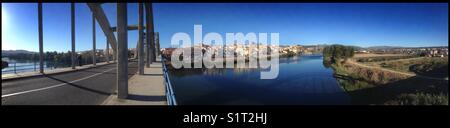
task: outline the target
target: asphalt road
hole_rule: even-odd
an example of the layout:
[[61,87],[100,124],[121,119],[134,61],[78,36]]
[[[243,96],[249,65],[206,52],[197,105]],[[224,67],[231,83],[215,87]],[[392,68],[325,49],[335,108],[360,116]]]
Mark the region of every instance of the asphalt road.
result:
[[[117,88],[116,83],[117,71],[116,64],[109,64],[107,65],[99,66],[95,68],[86,69],[84,70],[66,73],[27,78],[7,81],[2,81],[2,105],[96,105],[100,104],[110,95],[114,93]],[[130,61],[128,65],[128,79],[137,72],[137,61]]]

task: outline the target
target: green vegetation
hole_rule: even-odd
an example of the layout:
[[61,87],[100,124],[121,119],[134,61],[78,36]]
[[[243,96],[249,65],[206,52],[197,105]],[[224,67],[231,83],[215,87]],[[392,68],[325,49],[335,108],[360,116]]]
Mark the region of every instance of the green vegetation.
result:
[[416,73],[417,74],[434,77],[444,78],[444,77],[448,78],[448,58],[428,58],[423,60],[422,60],[417,63],[410,66],[409,65],[409,70]]
[[339,79],[337,79],[343,89],[348,92],[351,91],[353,91],[363,89],[375,87],[376,86],[368,82],[363,80],[347,79],[337,78]]
[[373,62],[388,61],[392,60],[405,59],[417,57],[418,56],[381,56],[377,57],[366,57],[356,58],[357,62]]
[[361,66],[345,63],[339,64],[341,63],[334,63],[330,65],[334,70],[335,71],[335,75],[340,76],[344,76],[348,77],[342,84],[342,85],[345,89],[350,91],[353,90],[368,88],[373,87],[376,85],[380,85],[389,83],[401,80],[408,78],[409,77],[402,74],[387,72],[379,69],[362,67]]
[[[28,53],[16,53],[18,54],[6,55],[8,56],[2,55],[2,59],[4,57],[8,57],[9,59],[13,59],[19,61],[35,61],[39,59],[39,54],[35,53],[32,54]],[[43,53],[46,54],[48,53]]]
[[7,62],[2,60],[2,69],[8,67],[8,63]]
[[[72,61],[71,58],[71,53],[70,51],[64,52],[59,52],[53,51],[55,52],[50,52],[46,51],[48,52],[44,52],[44,61],[49,62],[49,65],[53,67],[66,67],[70,66]],[[18,53],[16,54],[2,55],[2,59],[4,57],[14,60],[18,62],[39,62],[39,54],[37,53]],[[89,64],[93,64],[93,60],[92,56],[93,52],[89,51],[76,55],[81,56],[81,60],[76,60],[77,65],[80,61],[82,65]],[[97,56],[97,62],[101,61],[101,60],[105,59],[104,57],[100,57],[100,55],[103,56],[103,52],[99,52]],[[76,57],[76,59],[80,59],[77,57]]]
[[335,71],[335,75],[338,80],[343,88],[347,91],[351,91],[356,90],[373,87],[373,85],[368,82],[362,81],[356,79],[361,79],[361,78],[358,73],[349,72],[347,71],[349,67],[348,65],[346,66],[344,62],[349,58],[353,57],[354,55],[354,47],[335,44],[336,45],[331,45],[324,48],[323,51],[324,60],[323,62],[326,67],[332,67]]
[[323,50],[323,55],[325,60],[323,61],[328,61],[331,63],[335,63],[342,62],[342,60],[345,61],[349,58],[353,57],[354,53],[354,47],[341,45],[335,44],[334,45],[326,46]]
[[281,58],[284,57],[292,57],[297,55],[299,55],[291,51],[286,52],[288,53],[283,54],[279,54],[280,59]]
[[448,94],[437,94],[437,95],[426,93],[417,93],[413,94],[402,94],[400,95],[394,100],[386,102],[385,104],[390,105],[448,105]]
[[[45,52],[44,55],[44,61],[52,61],[56,60],[64,62],[66,61],[69,62],[71,61],[71,56],[69,51],[66,53],[62,53],[64,52],[59,53],[55,51],[53,52]],[[12,54],[7,56],[1,56],[3,57],[7,57],[10,59],[16,60],[19,61],[32,61],[34,62],[39,61],[39,54],[37,53],[20,53],[16,54]]]
[[[387,56],[365,57],[352,58],[353,55],[352,48],[340,45],[332,45],[324,49],[324,60],[323,62],[326,67],[332,67],[335,72],[335,77],[341,86],[351,96],[353,104],[375,104],[398,105],[448,105],[448,81],[444,80],[427,79],[422,77],[416,77],[398,72],[413,73],[421,75],[436,77],[444,77],[448,78],[448,58],[428,57],[406,56]],[[363,62],[365,66],[348,62],[345,61],[350,58],[359,62]],[[384,68],[396,71],[387,71],[382,69]],[[370,66],[381,67],[379,68],[371,68]]]
[[418,58],[402,59],[389,61],[373,62],[368,62],[367,65],[377,66],[380,67],[398,71],[403,72],[419,74],[420,75],[433,77],[442,78],[448,77],[448,58],[432,57],[420,57]]

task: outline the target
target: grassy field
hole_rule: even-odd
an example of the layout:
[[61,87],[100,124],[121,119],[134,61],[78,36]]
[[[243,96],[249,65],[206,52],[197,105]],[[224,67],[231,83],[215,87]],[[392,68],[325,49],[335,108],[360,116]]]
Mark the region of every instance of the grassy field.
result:
[[359,53],[357,54],[356,54],[352,57],[355,58],[361,58],[376,57],[390,57],[405,56],[409,56],[405,54],[380,54],[364,53]]
[[400,59],[398,59],[385,61],[367,62],[362,64],[379,67],[393,70],[408,73],[412,73],[421,75],[426,76],[442,78],[448,78],[448,58],[432,57],[414,57],[416,58]]
[[[396,54],[383,55],[377,54],[355,54],[356,57],[351,58],[352,61],[349,61],[342,64],[332,64],[331,66],[335,71],[336,77],[340,84],[351,96],[353,104],[374,104],[397,105],[448,105],[448,81],[443,79],[426,79],[416,75],[426,76],[430,76],[434,78],[448,78],[448,58],[428,57],[414,57]],[[362,58],[371,61],[357,62],[357,60]],[[404,75],[404,73],[412,74],[412,76]],[[378,58],[376,59],[367,59],[369,58]]]
[[387,61],[396,60],[403,59],[416,58],[416,56],[380,56],[376,57],[365,57],[355,58],[357,62],[364,63],[369,63],[380,62]]

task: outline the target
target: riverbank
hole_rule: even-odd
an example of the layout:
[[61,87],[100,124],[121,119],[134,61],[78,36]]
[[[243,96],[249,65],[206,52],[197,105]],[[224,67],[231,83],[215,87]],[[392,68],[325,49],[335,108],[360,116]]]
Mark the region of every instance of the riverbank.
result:
[[[448,79],[444,79],[418,75],[408,72],[403,72],[386,68],[375,66],[366,65],[365,63],[357,63],[355,58],[349,58],[348,60],[341,63],[336,63],[329,65],[334,69],[336,78],[337,78],[340,84],[352,97],[352,101],[356,104],[379,104],[402,105],[448,105]],[[357,55],[359,58],[363,56]],[[384,63],[382,61],[378,63]]]

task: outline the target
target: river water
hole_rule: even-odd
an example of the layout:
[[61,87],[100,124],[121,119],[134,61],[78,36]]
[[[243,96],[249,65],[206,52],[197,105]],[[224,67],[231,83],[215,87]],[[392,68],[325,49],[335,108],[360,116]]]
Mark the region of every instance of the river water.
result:
[[[8,67],[2,69],[2,74],[8,74],[17,73],[28,72],[39,71],[39,61],[35,62],[31,60],[18,60],[10,59],[6,57],[2,57],[2,60],[8,62]],[[44,70],[51,70],[55,68],[67,67],[71,65],[68,64],[51,62],[44,61]]]
[[333,76],[333,69],[327,68],[323,65],[323,57],[320,55],[306,55],[304,56],[296,56],[288,58],[280,58],[280,68],[278,77],[275,79],[260,79],[260,73],[262,69],[241,69],[237,68],[231,69],[188,69],[170,70],[170,77],[174,90],[178,104],[185,105],[337,105],[341,105],[350,104],[350,98]]

